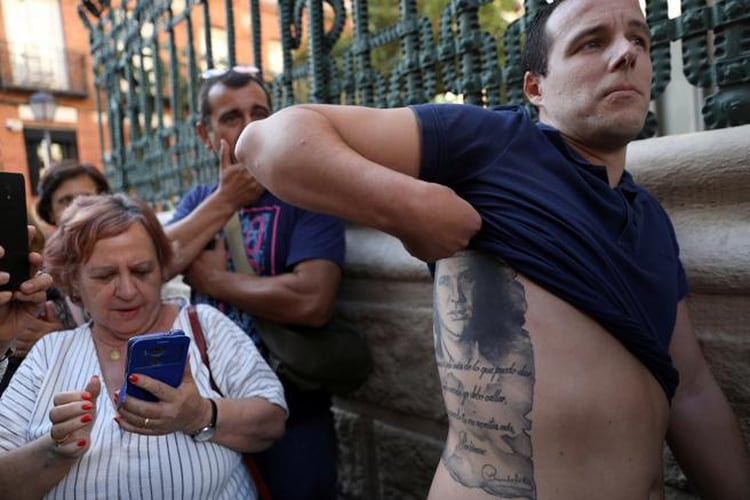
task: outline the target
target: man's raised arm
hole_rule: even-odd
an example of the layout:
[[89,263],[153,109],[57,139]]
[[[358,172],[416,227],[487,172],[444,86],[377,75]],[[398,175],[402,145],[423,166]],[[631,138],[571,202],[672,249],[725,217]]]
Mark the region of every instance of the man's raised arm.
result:
[[421,142],[415,114],[409,108],[381,109],[350,106],[305,105],[286,108],[261,121],[250,123],[240,136],[235,151],[237,157],[267,189],[286,201],[304,208],[341,217],[350,221],[379,229],[400,238],[409,252],[421,259],[431,261],[450,255],[466,246],[481,226],[481,218],[472,207],[447,187],[418,180]]

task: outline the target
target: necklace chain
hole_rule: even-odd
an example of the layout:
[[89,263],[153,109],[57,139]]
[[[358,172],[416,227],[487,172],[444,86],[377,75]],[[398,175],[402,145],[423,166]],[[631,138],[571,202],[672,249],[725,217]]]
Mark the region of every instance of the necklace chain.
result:
[[110,349],[108,355],[109,359],[113,361],[117,361],[121,359],[121,355],[120,348],[123,346],[116,346],[109,344],[103,340],[97,337],[92,330],[92,337],[96,343],[97,342]]

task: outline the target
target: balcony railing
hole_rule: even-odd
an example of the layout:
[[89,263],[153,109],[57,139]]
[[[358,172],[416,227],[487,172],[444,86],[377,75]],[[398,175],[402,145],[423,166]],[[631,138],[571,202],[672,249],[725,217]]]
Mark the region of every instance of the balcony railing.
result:
[[0,41],[0,90],[45,90],[83,96],[88,94],[87,79],[91,69],[86,66],[86,53],[56,48],[44,47],[40,45],[22,44]]

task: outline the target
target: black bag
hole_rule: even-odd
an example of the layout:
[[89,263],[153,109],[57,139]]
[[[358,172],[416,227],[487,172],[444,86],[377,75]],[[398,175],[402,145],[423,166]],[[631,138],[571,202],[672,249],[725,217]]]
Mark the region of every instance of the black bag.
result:
[[373,362],[367,341],[360,333],[342,328],[335,320],[320,328],[285,325],[259,319],[254,322],[256,330],[269,351],[269,363],[279,376],[288,380],[303,390],[323,389],[331,393],[341,395],[353,392],[365,382],[373,368]]
[[[279,376],[294,384],[302,390],[310,390],[323,389],[331,393],[341,395],[349,393],[360,387],[366,380],[373,368],[373,361],[366,338],[358,332],[344,327],[334,320],[323,327],[318,328],[279,324],[260,318],[253,318],[256,331],[269,351],[269,363]],[[245,254],[241,236],[238,215],[234,214],[223,228],[236,270],[248,274],[255,274]]]

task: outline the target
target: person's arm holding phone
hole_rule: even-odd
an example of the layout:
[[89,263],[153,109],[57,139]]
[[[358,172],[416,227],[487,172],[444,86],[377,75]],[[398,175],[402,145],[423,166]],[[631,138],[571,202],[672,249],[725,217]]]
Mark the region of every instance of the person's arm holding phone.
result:
[[[206,362],[202,361],[201,347],[191,344],[192,353],[182,374],[182,379],[177,388],[137,373],[130,383],[153,394],[160,402],[153,403],[129,397],[120,409],[121,419],[120,424],[123,429],[144,434],[165,434],[171,432],[183,432],[199,442],[208,441],[242,452],[263,450],[284,434],[287,414],[283,385],[259,353],[252,340],[229,318],[211,306],[201,305],[196,310],[205,343]],[[194,376],[207,368],[215,382],[212,392],[205,378],[199,377],[202,381],[200,388]],[[244,363],[237,365],[236,359],[243,359]],[[195,338],[195,326],[190,327]]]
[[[52,278],[48,273],[37,272],[41,265],[42,259],[41,254],[31,251],[28,255],[29,267],[32,274],[31,278],[21,283],[18,290],[6,290],[0,291],[0,360],[6,355],[14,340],[39,313],[44,306],[46,299],[46,289],[52,286]],[[0,286],[11,282],[10,272],[0,271]],[[33,226],[28,226],[28,233],[29,241],[33,237],[35,229]],[[5,248],[0,244],[0,262],[5,255]]]
[[190,363],[186,363],[181,384],[176,388],[153,378],[140,374],[132,374],[128,382],[149,392],[158,398],[159,402],[150,402],[130,397],[119,407],[117,421],[123,430],[148,435],[160,435],[175,432],[183,432],[195,436],[213,423],[213,431],[209,441],[234,449],[239,452],[262,451],[283,435],[286,413],[284,409],[261,397],[239,398],[212,398],[216,406],[215,416],[211,402],[199,393],[190,369]]

